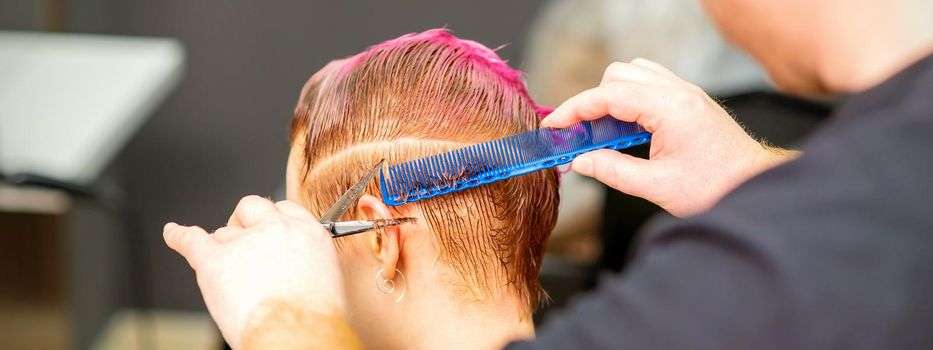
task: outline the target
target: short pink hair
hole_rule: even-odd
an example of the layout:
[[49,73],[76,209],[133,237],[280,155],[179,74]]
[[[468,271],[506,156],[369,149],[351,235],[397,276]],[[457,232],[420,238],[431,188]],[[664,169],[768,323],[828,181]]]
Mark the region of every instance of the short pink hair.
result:
[[[394,164],[537,128],[541,117],[551,110],[537,106],[528,94],[520,71],[513,69],[492,50],[474,41],[459,39],[443,28],[409,34],[375,45],[352,57],[332,62],[312,76],[301,92],[292,125],[292,141],[303,143],[302,187],[305,204],[316,215],[322,214],[352,183],[382,157]],[[472,293],[477,293],[499,286],[513,286],[529,307],[535,307],[542,294],[538,277],[546,240],[556,221],[558,200],[556,171],[546,170],[468,190],[394,208],[401,216],[414,205],[420,206],[433,231],[441,249],[440,261],[458,270]],[[377,183],[368,188],[370,195],[380,196]],[[354,217],[359,214],[351,210],[347,216]]]

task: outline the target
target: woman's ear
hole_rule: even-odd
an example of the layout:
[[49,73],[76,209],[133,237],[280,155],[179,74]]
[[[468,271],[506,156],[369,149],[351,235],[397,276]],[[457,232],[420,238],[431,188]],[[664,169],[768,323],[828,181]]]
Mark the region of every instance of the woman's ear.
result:
[[[383,276],[388,279],[393,279],[399,262],[403,240],[399,226],[391,226],[379,230],[372,238],[370,242],[372,251],[379,262],[380,266],[383,270]],[[365,219],[392,219],[393,217],[387,205],[377,198],[371,195],[363,195],[358,201],[357,206],[359,211]]]

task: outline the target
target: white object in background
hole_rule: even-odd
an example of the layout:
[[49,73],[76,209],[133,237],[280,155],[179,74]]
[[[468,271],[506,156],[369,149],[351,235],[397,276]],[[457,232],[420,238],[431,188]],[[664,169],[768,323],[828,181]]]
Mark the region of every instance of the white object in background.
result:
[[183,71],[184,49],[175,39],[0,31],[0,171],[8,175],[21,172],[29,172],[77,184],[87,184],[93,181],[180,80]]

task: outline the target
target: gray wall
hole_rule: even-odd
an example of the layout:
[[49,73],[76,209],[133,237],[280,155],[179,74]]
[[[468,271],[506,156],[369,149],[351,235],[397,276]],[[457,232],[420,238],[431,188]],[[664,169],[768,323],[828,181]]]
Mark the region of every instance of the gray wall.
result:
[[499,54],[518,65],[527,28],[538,7],[538,0],[496,1],[354,1],[118,0],[70,0],[68,29],[73,31],[175,37],[185,44],[188,59],[186,77],[178,89],[113,163],[108,176],[126,190],[130,231],[145,249],[134,251],[137,271],[148,273],[148,278],[140,281],[146,303],[156,307],[203,309],[193,274],[182,259],[162,244],[161,226],[168,221],[201,225],[210,229],[222,225],[240,197],[247,194],[270,195],[283,180],[287,150],[288,123],[300,88],[307,78],[331,59],[357,53],[368,45],[406,33],[446,25],[458,35],[493,46],[509,43]]

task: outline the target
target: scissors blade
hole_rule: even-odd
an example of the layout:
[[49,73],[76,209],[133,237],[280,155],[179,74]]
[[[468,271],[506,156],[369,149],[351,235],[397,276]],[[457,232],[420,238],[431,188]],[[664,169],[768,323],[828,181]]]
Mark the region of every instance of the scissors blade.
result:
[[337,222],[323,223],[321,225],[332,233],[333,237],[336,238],[356,234],[371,231],[376,229],[406,224],[415,222],[415,219],[411,217],[402,217],[398,218],[366,220]]
[[385,162],[385,159],[381,159],[371,170],[358,182],[349,188],[327,212],[320,218],[319,222],[324,223],[335,222],[353,205],[365,191],[366,187],[369,185]]

